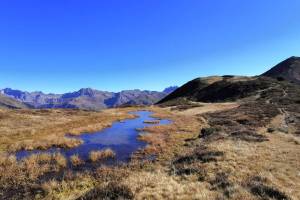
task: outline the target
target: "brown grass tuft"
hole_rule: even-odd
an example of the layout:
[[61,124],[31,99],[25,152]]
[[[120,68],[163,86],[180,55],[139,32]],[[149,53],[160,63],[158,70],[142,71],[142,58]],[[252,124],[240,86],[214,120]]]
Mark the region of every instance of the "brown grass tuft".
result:
[[74,154],[76,155],[72,155],[70,158],[70,160],[73,166],[78,166],[84,164],[84,161],[80,158],[78,154]]
[[67,161],[65,157],[66,156],[64,156],[60,153],[55,153],[53,156],[54,161],[56,162],[59,167],[64,168],[67,166]]

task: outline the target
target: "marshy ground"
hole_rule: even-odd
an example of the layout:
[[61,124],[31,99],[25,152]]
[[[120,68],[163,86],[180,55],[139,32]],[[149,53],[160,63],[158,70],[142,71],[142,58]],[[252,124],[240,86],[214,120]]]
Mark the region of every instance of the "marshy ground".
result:
[[127,110],[116,110],[112,109],[108,111],[97,112],[78,110],[54,110],[48,109],[50,110],[0,110],[0,151],[14,151],[23,149],[27,150],[38,149],[46,149],[55,146],[65,148],[71,148],[80,145],[82,141],[71,138],[64,137],[66,133],[76,135],[85,132],[93,132],[110,126],[115,121],[122,120],[130,118],[134,118],[134,115],[128,114]]
[[[195,104],[188,106],[154,107],[143,108],[154,112],[154,117],[172,120],[172,124],[164,125],[154,125],[141,130],[140,140],[147,141],[148,145],[134,154],[130,163],[118,166],[109,166],[101,165],[101,159],[115,155],[111,151],[91,153],[91,159],[98,166],[91,170],[79,169],[84,162],[74,155],[72,159],[73,167],[68,167],[66,159],[62,154],[45,154],[33,155],[20,161],[16,160],[15,156],[7,154],[22,149],[46,149],[52,146],[67,148],[79,145],[81,141],[70,141],[64,137],[65,133],[79,134],[85,132],[99,130],[111,125],[113,121],[118,121],[135,117],[128,113],[142,108],[130,108],[110,109],[100,112],[96,112],[72,110],[0,110],[0,147],[1,151],[0,166],[0,199],[210,199],[300,199],[300,139],[298,134],[297,123],[290,123],[286,118],[292,116],[286,107],[284,111],[268,103],[236,103]],[[155,159],[146,159],[153,154]],[[294,107],[294,113],[299,113]]]

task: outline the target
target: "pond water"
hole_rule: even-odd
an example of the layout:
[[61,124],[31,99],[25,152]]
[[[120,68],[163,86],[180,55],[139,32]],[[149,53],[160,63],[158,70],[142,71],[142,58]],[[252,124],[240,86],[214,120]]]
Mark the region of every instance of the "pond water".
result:
[[[32,154],[41,153],[51,153],[60,152],[68,158],[74,154],[78,154],[80,158],[84,160],[88,160],[89,156],[89,152],[93,150],[103,150],[109,148],[113,150],[116,154],[115,159],[114,157],[113,162],[128,162],[132,154],[138,150],[145,147],[148,143],[138,140],[140,132],[135,129],[151,126],[164,125],[171,123],[170,121],[165,119],[159,120],[155,118],[151,117],[152,112],[148,111],[131,112],[139,117],[132,119],[128,119],[121,122],[114,122],[111,127],[106,128],[100,131],[91,133],[85,133],[78,136],[69,136],[72,137],[79,138],[83,140],[83,144],[77,147],[69,149],[55,148],[51,148],[47,150],[37,150],[29,151],[23,150],[16,153],[17,158],[21,159],[28,156]],[[151,121],[154,120],[159,121],[159,124],[147,124],[143,121]]]

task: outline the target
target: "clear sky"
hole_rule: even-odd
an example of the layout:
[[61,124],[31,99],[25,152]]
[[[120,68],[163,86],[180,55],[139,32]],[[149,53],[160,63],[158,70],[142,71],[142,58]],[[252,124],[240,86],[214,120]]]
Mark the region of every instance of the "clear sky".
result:
[[199,76],[232,74],[243,75],[255,75],[261,73],[287,57],[300,55],[300,0],[159,0],[25,0],[0,0],[0,88],[9,87],[31,91],[39,91],[60,93],[77,90],[83,87],[90,87],[102,90],[117,91],[136,88],[140,89],[159,90],[172,85],[179,85]]

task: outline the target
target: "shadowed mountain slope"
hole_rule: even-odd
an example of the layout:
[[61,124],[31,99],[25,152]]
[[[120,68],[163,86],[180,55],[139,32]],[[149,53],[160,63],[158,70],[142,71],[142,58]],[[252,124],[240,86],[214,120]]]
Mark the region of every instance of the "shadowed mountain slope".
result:
[[266,76],[269,77],[282,79],[293,82],[299,84],[300,84],[300,57],[290,57],[277,65],[268,71],[262,74],[262,76]]
[[252,77],[230,76],[221,76],[219,77],[198,78],[191,81],[179,88],[175,91],[160,101],[159,103],[162,103],[177,99],[181,99],[183,98],[187,100],[201,102],[214,102],[231,101],[247,97],[254,95],[256,91],[262,90],[267,88],[271,86],[275,79],[264,77]]

